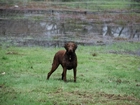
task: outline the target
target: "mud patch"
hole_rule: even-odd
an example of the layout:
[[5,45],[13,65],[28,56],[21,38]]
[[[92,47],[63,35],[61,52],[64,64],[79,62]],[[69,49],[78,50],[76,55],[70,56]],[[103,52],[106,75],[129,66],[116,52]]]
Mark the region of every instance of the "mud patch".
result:
[[10,51],[5,54],[10,55],[25,55],[18,52],[12,51]]
[[51,96],[56,97],[60,97],[60,95],[62,99],[63,97],[65,101],[69,102],[71,102],[67,104],[71,105],[76,104],[97,104],[95,103],[108,104],[114,103],[121,104],[128,103],[128,104],[132,103],[136,103],[136,104],[140,103],[140,100],[133,96],[124,95],[116,94],[110,94],[103,92],[95,92],[97,93],[89,92],[85,92],[87,91],[83,92],[78,91],[66,92],[62,90],[64,89],[59,89],[53,93],[51,93]]
[[133,55],[140,56],[140,51],[138,50],[136,51],[110,51],[107,53],[118,54],[124,54]]
[[95,93],[98,94],[95,96],[99,97],[103,97],[108,100],[117,100],[121,101],[122,100],[129,101],[133,101],[139,103],[140,101],[140,100],[134,97],[135,96],[122,95],[118,94],[120,95],[110,94],[108,94],[104,92],[99,92]]
[[16,99],[17,97],[17,93],[14,89],[7,87],[3,84],[1,84],[0,87],[0,95],[1,93],[0,97],[0,101],[3,102],[3,100],[6,101],[8,96],[9,97],[12,99]]

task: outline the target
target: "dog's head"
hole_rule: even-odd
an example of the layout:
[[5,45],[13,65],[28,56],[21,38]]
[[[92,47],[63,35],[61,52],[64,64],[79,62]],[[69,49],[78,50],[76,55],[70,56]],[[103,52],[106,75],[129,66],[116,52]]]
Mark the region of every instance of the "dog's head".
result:
[[72,53],[74,53],[77,48],[77,45],[73,42],[69,42],[65,44],[64,47],[69,54]]

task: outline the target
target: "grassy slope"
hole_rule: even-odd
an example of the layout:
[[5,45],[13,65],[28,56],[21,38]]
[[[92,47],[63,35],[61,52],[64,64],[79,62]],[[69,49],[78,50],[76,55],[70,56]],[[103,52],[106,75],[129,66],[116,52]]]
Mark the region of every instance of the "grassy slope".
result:
[[139,95],[140,87],[140,57],[126,54],[112,54],[107,52],[112,51],[134,51],[140,49],[140,43],[123,43],[121,44],[116,44],[108,46],[79,46],[77,50],[78,64],[77,83],[73,83],[73,72],[68,70],[67,74],[67,78],[68,82],[66,83],[60,80],[62,69],[60,66],[57,71],[53,73],[53,74],[47,82],[46,78],[47,74],[50,70],[53,56],[55,52],[62,48],[47,48],[35,47],[31,48],[27,47],[9,47],[11,48],[1,47],[0,50],[0,99],[1,105],[11,105],[15,104],[22,105],[32,105],[45,104],[43,105],[55,104],[59,105],[66,104],[93,104],[102,105],[117,104],[121,105],[134,104],[140,104],[140,93]]
[[85,2],[77,2],[73,3],[73,2],[63,4],[68,6],[67,7],[79,8],[83,9],[81,8],[85,9],[94,10],[92,11],[101,10],[109,10],[112,9],[110,10],[115,9],[127,9],[131,3],[132,2],[127,1],[123,1],[117,0],[116,2],[115,0],[113,1],[108,0],[110,1],[107,0],[103,1],[104,0],[99,1],[101,0],[93,0],[95,1],[91,1],[87,2],[89,1]]

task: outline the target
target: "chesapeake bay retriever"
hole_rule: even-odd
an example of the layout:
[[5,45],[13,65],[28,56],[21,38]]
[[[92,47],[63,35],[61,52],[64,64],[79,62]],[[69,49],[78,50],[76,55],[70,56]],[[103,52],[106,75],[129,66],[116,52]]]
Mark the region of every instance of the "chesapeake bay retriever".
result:
[[76,82],[76,76],[77,68],[76,70],[77,66],[77,57],[75,51],[77,47],[77,46],[76,44],[72,42],[69,42],[65,44],[64,47],[66,50],[61,50],[56,53],[54,57],[51,70],[48,74],[47,79],[49,79],[49,78],[54,71],[58,68],[58,67],[60,63],[63,69],[62,76],[62,81],[63,79],[66,83],[66,78],[67,68],[68,70],[73,69],[74,77],[74,82]]

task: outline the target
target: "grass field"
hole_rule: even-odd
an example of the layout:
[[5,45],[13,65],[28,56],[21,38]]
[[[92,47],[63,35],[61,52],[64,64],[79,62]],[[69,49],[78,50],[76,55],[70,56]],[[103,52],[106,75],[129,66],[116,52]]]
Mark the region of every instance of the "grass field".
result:
[[56,51],[64,48],[55,48],[33,47],[11,47],[1,46],[0,49],[0,105],[94,105],[92,104],[99,105],[140,105],[140,56],[131,54],[136,54],[136,52],[140,50],[140,43],[130,43],[124,42],[126,43],[117,43],[112,45],[102,46],[78,46],[77,52],[78,60],[77,82],[75,84],[73,81],[73,71],[71,70],[67,72],[67,77],[68,83],[63,82],[60,78],[61,78],[62,68],[60,67],[52,74],[49,80],[46,80],[47,73],[48,73],[51,67],[52,60],[54,55]]

